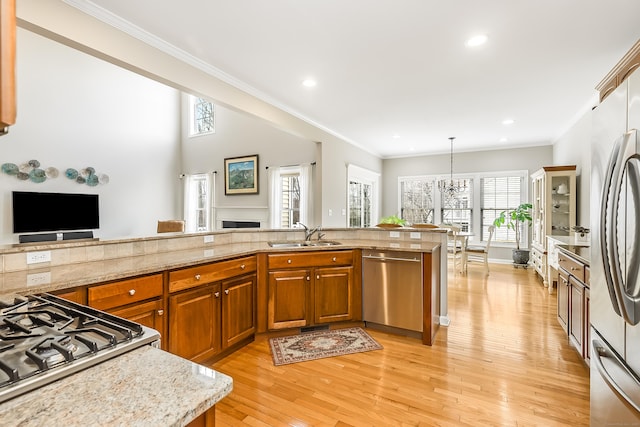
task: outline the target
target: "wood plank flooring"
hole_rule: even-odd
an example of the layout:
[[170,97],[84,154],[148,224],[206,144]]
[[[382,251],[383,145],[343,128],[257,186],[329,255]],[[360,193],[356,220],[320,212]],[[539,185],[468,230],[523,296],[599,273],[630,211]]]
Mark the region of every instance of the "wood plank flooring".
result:
[[533,271],[492,264],[490,276],[484,275],[481,267],[470,267],[468,275],[462,276],[449,271],[449,314],[451,326],[440,329],[433,347],[423,346],[419,340],[367,330],[383,346],[383,350],[318,360],[277,367],[273,366],[266,336],[259,336],[256,341],[213,365],[215,369],[234,378],[234,391],[216,406],[216,426],[569,426],[589,426],[589,370],[568,342],[556,319],[556,295],[549,295]]

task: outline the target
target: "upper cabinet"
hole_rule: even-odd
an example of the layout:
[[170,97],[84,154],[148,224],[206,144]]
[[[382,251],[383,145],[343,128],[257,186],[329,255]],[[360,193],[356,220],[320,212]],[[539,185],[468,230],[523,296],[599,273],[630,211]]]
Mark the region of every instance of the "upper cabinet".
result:
[[16,117],[15,63],[16,53],[16,17],[15,0],[0,0],[0,136],[8,131],[8,126],[14,125]]
[[599,93],[600,102],[604,99],[626,79],[630,75],[638,68],[640,67],[640,39],[604,78],[596,87]]

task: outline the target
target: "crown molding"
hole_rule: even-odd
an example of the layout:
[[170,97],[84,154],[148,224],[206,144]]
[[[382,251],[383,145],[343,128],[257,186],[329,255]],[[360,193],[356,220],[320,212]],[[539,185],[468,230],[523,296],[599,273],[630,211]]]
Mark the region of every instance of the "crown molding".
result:
[[105,23],[147,44],[220,80],[301,120],[356,147],[377,157],[381,157],[380,153],[373,152],[370,148],[364,146],[316,122],[259,90],[183,50],[150,33],[88,0],[61,0],[65,3],[96,19]]

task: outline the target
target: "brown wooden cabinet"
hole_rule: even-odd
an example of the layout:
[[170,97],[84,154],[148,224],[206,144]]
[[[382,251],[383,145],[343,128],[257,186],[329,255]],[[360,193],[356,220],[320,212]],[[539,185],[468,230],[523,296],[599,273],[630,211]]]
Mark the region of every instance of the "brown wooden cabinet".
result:
[[15,80],[16,40],[16,0],[0,0],[0,135],[6,133],[9,126],[14,124],[16,119],[16,84]]
[[313,284],[314,294],[314,324],[325,323],[353,320],[353,310],[352,306],[353,302],[353,282],[352,277],[353,271],[353,267],[335,267],[331,268],[319,268],[315,270],[315,280]]
[[640,41],[638,41],[613,68],[596,87],[596,89],[599,93],[600,103],[611,93],[628,77],[638,68],[640,67]]
[[255,255],[232,260],[212,263],[169,272],[169,351],[192,361],[201,362],[219,355],[225,350],[252,338],[255,333],[256,317],[255,297],[257,278],[255,273],[257,264]]
[[268,329],[283,329],[297,327],[303,327],[309,325],[309,311],[311,270],[307,269],[301,270],[288,270],[270,271],[268,277]]
[[257,279],[255,274],[249,275],[226,281],[222,283],[221,308],[222,350],[229,348],[249,338],[255,334],[256,325],[255,290],[256,292]]
[[[161,348],[166,349],[167,345],[166,340],[167,336],[166,331],[165,310],[163,296],[163,278],[162,273],[139,277],[102,284],[86,288],[87,305],[133,321],[156,330],[161,334]],[[78,289],[75,297],[83,294]],[[70,298],[75,296],[69,294]]]
[[590,291],[589,287],[590,273],[589,266],[560,249],[558,256],[558,264],[559,268],[558,275],[558,318],[559,322],[568,335],[569,340],[588,365],[590,357],[590,319],[589,315],[590,305]]
[[86,305],[87,303],[87,287],[79,287],[71,289],[66,289],[59,291],[54,291],[50,293],[59,297],[79,304]]
[[584,355],[584,350],[585,326],[584,322],[585,316],[585,306],[584,302],[585,288],[584,284],[571,275],[569,278],[570,291],[569,296],[569,313],[570,317],[569,322],[569,338],[571,343],[578,351],[582,355]]
[[270,330],[300,327],[336,322],[357,320],[355,304],[360,303],[355,294],[354,283],[353,250],[276,254],[268,255],[268,306],[267,325]]
[[169,326],[169,343],[168,348],[171,353],[196,362],[202,361],[212,357],[221,351],[220,319],[221,305],[221,285],[217,283],[202,286],[170,296],[169,301],[169,311],[170,315]]
[[561,269],[558,274],[557,293],[557,319],[565,333],[568,333],[569,329],[569,281],[569,276],[565,271]]

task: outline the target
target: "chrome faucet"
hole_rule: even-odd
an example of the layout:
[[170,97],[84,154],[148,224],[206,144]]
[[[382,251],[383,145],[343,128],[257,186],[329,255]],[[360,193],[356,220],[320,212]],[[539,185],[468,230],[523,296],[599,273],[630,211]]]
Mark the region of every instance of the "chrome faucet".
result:
[[322,233],[320,233],[321,228],[320,226],[310,229],[307,226],[300,222],[297,222],[297,225],[302,227],[305,231],[305,241],[310,241],[312,237],[315,233],[318,233],[318,240],[319,240],[325,235]]

